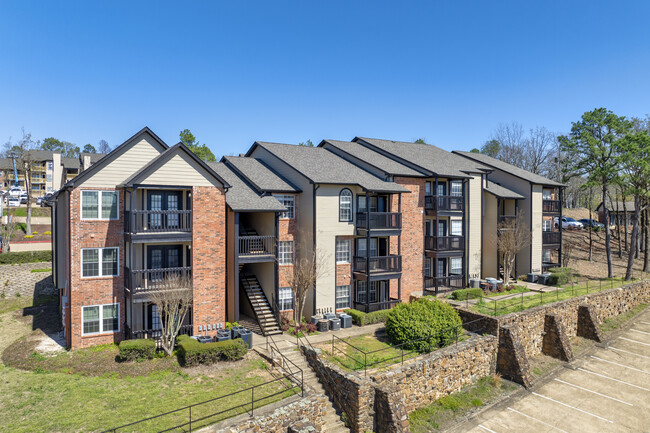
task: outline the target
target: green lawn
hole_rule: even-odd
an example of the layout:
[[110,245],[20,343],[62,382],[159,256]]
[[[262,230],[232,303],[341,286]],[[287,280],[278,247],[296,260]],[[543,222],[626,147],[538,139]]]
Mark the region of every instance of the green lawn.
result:
[[409,414],[410,425],[412,433],[423,433],[447,427],[451,425],[455,419],[459,418],[465,414],[470,410],[484,405],[495,399],[502,394],[516,389],[515,385],[500,380],[499,376],[481,378],[474,384],[466,386],[460,391],[441,398],[430,405],[414,411]]
[[495,302],[496,304],[496,316],[524,310],[546,304],[576,297],[620,286],[628,283],[622,278],[616,278],[612,279],[605,279],[601,282],[595,281],[577,283],[560,286],[563,290],[545,293],[541,293],[529,296],[514,296],[511,298],[488,302],[480,301],[471,309],[480,313],[495,316]]
[[[46,207],[41,207],[34,205],[32,208],[32,217],[50,217],[50,208]],[[17,208],[10,208],[10,213],[17,217],[27,217],[27,207],[19,207]],[[4,216],[8,214],[8,211],[6,208],[3,212]]]

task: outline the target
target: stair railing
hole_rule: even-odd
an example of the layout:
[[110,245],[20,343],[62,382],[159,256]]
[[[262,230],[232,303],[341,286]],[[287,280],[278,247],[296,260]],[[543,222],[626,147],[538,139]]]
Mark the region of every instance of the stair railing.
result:
[[[301,387],[302,396],[304,396],[304,371],[292,361],[283,355],[272,336],[268,335],[266,338],[266,349],[272,359],[274,360],[278,359],[280,369],[284,371],[285,376],[290,378],[296,385]],[[298,372],[300,375],[300,382],[297,381]]]

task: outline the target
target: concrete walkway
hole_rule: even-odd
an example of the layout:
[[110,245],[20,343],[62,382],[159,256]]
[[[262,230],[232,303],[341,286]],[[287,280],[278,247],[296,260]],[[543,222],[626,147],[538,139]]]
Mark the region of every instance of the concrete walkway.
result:
[[[307,337],[308,341],[313,345],[319,344],[331,341],[333,335],[340,338],[344,338],[367,334],[375,334],[379,330],[385,327],[385,323],[376,323],[378,324],[367,325],[362,327],[354,325],[349,328],[336,331],[330,331],[313,335]],[[297,338],[286,333],[272,336],[272,338],[278,345],[281,342],[285,342],[294,346],[297,347]],[[266,347],[266,337],[259,334],[253,333],[253,346]]]
[[12,242],[10,245],[10,252],[37,251],[46,251],[52,249],[52,242],[19,242],[21,243]]

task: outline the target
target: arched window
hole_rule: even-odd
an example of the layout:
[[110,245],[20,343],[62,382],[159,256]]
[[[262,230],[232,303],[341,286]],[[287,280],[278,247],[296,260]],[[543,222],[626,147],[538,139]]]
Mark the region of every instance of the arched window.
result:
[[349,189],[345,188],[340,192],[339,199],[339,220],[343,222],[347,222],[352,221],[352,201],[353,197],[352,193]]

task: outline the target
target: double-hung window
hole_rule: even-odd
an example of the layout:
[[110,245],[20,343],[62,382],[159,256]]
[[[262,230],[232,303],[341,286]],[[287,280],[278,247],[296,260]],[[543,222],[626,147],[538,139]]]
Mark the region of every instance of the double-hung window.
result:
[[293,219],[295,215],[295,196],[291,195],[275,195],[274,197],[288,210],[281,212],[280,217],[282,219]]
[[350,245],[350,240],[347,239],[343,240],[336,239],[336,264],[343,264],[350,263],[351,256]]
[[367,301],[367,291],[366,282],[364,281],[356,281],[356,302],[358,303],[365,304]]
[[450,273],[453,275],[462,275],[462,258],[451,258],[450,263]]
[[453,196],[462,196],[462,182],[458,181],[453,181],[451,182],[450,183],[450,195]]
[[543,222],[543,232],[548,232],[552,231],[552,220],[548,219],[544,219]]
[[293,264],[294,248],[293,249],[294,243],[293,241],[278,241],[278,260],[280,265],[289,265]]
[[290,287],[283,287],[278,289],[278,302],[280,311],[285,311],[293,309],[293,293]]
[[91,191],[87,190],[81,192],[82,219],[105,220],[114,220],[118,219],[118,191]]
[[451,235],[454,236],[462,236],[462,220],[451,220]]
[[100,305],[86,306],[82,307],[83,335],[113,332],[119,332],[119,304],[106,304],[104,305]]
[[115,247],[113,248],[90,248],[82,249],[82,277],[95,277],[118,276],[119,274],[118,266],[119,260],[119,249]]
[[350,307],[350,297],[351,285],[343,285],[341,286],[336,286],[336,290],[335,294],[336,298],[335,303],[336,301],[336,309],[342,309]]
[[339,199],[339,221],[344,222],[348,222],[352,221],[352,203],[353,197],[352,193],[349,189],[345,188],[340,192]]

